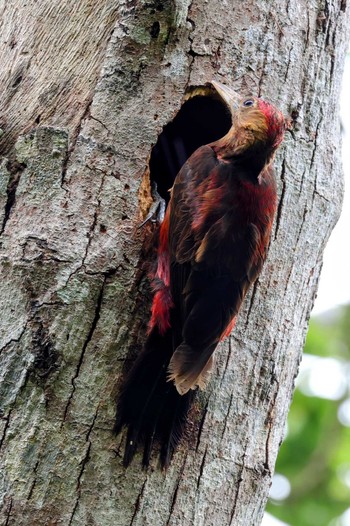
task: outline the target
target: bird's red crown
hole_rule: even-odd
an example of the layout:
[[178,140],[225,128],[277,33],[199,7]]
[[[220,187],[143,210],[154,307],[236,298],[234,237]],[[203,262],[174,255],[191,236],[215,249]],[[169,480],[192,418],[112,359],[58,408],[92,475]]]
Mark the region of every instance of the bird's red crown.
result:
[[267,137],[271,142],[271,146],[275,149],[280,145],[283,140],[285,131],[289,126],[288,122],[282,113],[278,110],[271,104],[265,100],[258,98],[258,106],[259,110],[263,113],[266,119],[267,127]]

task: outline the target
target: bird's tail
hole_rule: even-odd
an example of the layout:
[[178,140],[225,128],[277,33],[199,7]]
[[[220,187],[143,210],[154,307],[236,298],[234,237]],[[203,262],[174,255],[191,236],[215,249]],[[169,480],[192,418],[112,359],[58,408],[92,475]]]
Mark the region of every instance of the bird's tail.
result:
[[167,375],[168,381],[173,381],[177,390],[181,395],[185,395],[189,390],[193,390],[197,388],[204,389],[208,382],[211,374],[214,361],[213,358],[213,353],[216,347],[216,343],[202,350],[195,349],[184,342],[179,345],[171,358]]
[[131,461],[139,445],[143,444],[143,466],[148,466],[153,445],[157,441],[160,445],[160,459],[162,467],[168,467],[173,453],[181,438],[186,421],[187,414],[195,393],[191,391],[182,396],[177,391],[172,382],[167,381],[168,367],[173,351],[172,333],[170,329],[162,336],[155,326],[149,335],[144,348],[131,370],[121,390],[117,406],[117,414],[115,430],[118,434],[124,426],[128,429],[123,463],[126,467]]

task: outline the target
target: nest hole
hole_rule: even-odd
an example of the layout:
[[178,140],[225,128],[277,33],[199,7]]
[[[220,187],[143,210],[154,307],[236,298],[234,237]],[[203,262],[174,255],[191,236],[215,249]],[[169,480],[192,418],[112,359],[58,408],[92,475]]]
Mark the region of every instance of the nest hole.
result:
[[150,180],[156,182],[159,194],[168,202],[169,198],[169,190],[172,186],[175,178],[182,166],[195,150],[201,146],[217,140],[225,135],[231,127],[231,116],[227,107],[211,88],[203,87],[192,89],[186,96],[186,100],[172,121],[165,126],[152,150],[150,158]]

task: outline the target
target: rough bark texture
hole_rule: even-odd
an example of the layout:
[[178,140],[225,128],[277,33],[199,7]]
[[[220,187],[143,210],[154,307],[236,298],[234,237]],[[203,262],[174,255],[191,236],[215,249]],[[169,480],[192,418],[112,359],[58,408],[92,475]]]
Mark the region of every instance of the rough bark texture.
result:
[[[283,430],[321,265],[323,248],[339,214],[342,196],[338,102],[350,9],[346,0],[280,1],[257,0],[250,2],[211,0],[144,1],[140,0],[62,2],[9,0],[2,3],[0,21],[2,77],[0,81],[2,163],[0,177],[1,272],[0,289],[0,391],[1,409],[0,434],[2,521],[3,525],[189,526],[254,526],[260,523]],[[126,471],[122,468],[120,450],[123,438],[112,435],[118,380],[125,357],[135,354],[134,341],[141,341],[148,307],[145,279],[140,279],[141,245],[152,229],[136,230],[149,198],[146,167],[151,148],[163,126],[177,114],[187,87],[204,83],[212,78],[223,79],[238,91],[263,95],[296,119],[296,136],[288,138],[277,159],[280,203],[268,260],[258,284],[246,300],[233,336],[218,349],[216,371],[208,390],[199,397],[188,439],[184,441],[167,473],[158,470],[156,458],[148,472],[142,472],[138,460]]]

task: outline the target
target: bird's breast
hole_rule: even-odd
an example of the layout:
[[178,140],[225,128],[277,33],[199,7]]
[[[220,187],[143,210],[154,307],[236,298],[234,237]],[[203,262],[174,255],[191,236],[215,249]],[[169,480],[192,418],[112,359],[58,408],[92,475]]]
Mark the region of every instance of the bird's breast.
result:
[[277,203],[277,197],[274,185],[255,184],[249,181],[242,181],[237,191],[235,202],[239,209],[239,214],[242,220],[246,222],[252,222],[258,227],[260,231],[267,227],[271,226],[275,214]]

